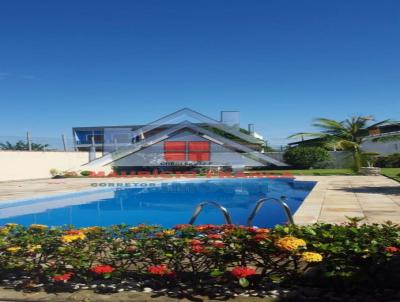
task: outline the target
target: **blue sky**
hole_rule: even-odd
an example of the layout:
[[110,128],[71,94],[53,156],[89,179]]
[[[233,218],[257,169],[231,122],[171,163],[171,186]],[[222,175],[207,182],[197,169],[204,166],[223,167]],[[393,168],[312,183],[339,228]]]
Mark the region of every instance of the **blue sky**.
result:
[[310,130],[310,122],[317,117],[341,119],[353,115],[373,114],[378,119],[400,119],[400,1],[337,0],[333,1],[273,0],[247,1],[223,0],[187,1],[162,0],[130,1],[51,1],[10,0],[0,2],[0,102],[1,106],[0,135],[23,135],[27,129],[37,136],[57,136],[62,133],[70,134],[72,126],[109,125],[146,123],[183,107],[189,107],[215,118],[219,117],[219,110],[240,110],[242,126],[250,122],[256,123],[256,129],[275,145],[281,143],[283,138],[297,131]]

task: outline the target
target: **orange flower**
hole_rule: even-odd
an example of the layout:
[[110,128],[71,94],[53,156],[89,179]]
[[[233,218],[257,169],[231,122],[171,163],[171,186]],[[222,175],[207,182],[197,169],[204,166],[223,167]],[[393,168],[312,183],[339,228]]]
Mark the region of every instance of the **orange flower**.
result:
[[302,239],[297,238],[292,236],[287,236],[277,240],[275,243],[276,246],[283,250],[290,251],[296,250],[302,247],[304,247],[306,246],[306,242]]
[[222,235],[220,234],[209,234],[206,236],[210,239],[222,239]]
[[268,235],[265,233],[257,233],[253,238],[253,240],[258,241],[256,242],[264,241],[268,239]]

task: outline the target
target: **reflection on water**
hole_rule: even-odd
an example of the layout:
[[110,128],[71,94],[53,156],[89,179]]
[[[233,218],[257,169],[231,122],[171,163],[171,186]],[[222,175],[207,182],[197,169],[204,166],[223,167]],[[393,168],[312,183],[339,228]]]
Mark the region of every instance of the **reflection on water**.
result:
[[[188,222],[196,205],[200,202],[207,201],[215,201],[226,207],[231,214],[234,223],[245,224],[248,216],[254,207],[258,199],[265,197],[279,197],[283,195],[288,196],[288,204],[294,213],[314,185],[314,182],[299,182],[288,179],[227,179],[225,180],[215,180],[165,183],[158,186],[139,188],[116,189],[103,192],[93,192],[71,197],[60,197],[27,203],[16,206],[0,209],[0,224],[14,222],[26,225],[33,223],[52,225],[60,225],[71,224],[79,227],[93,225],[102,226],[123,223],[132,225],[142,223],[155,224],[170,227],[176,224]],[[267,203],[256,218],[254,224],[260,226],[272,226],[278,223],[284,223],[286,218],[280,206],[275,203]],[[196,223],[223,223],[222,214],[212,207],[206,207],[199,217]]]

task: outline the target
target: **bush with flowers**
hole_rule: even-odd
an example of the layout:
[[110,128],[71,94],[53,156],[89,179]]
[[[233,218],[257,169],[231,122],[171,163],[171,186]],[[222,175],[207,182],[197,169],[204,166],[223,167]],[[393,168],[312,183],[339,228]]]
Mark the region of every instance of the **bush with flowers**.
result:
[[110,280],[121,286],[135,279],[139,287],[150,286],[161,288],[184,286],[198,291],[207,286],[223,286],[231,288],[248,288],[259,289],[274,283],[288,286],[306,284],[325,286],[344,286],[361,284],[375,286],[397,286],[395,281],[400,278],[400,226],[389,223],[380,225],[360,225],[354,221],[344,225],[318,224],[307,226],[286,225],[270,229],[229,225],[178,225],[172,229],[166,229],[156,226],[142,225],[131,227],[124,225],[105,227],[90,227],[78,229],[67,227],[49,227],[42,225],[23,226],[10,224],[0,227],[0,275],[7,280],[15,280],[13,285],[28,288],[40,283],[46,286],[77,284],[91,285],[99,280],[103,282]]

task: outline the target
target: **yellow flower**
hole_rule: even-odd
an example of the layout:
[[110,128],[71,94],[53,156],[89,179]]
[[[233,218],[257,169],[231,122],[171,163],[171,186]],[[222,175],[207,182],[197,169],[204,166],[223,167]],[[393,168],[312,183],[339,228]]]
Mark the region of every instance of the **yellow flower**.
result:
[[168,236],[169,235],[174,235],[175,234],[175,230],[165,230],[164,229],[163,234]]
[[37,250],[41,249],[42,246],[40,245],[29,245],[28,248],[28,252],[32,253],[37,251]]
[[31,224],[30,227],[30,229],[37,230],[43,230],[48,228],[48,226],[40,224]]
[[312,252],[305,252],[301,254],[301,259],[304,261],[309,263],[314,262],[321,262],[323,259],[322,255],[318,253]]
[[18,224],[14,223],[8,223],[7,222],[6,227],[12,228],[13,227],[18,226]]
[[10,231],[10,228],[6,227],[2,227],[4,228],[0,228],[0,235],[8,235]]
[[82,228],[82,231],[85,233],[92,233],[101,232],[102,230],[102,228],[97,226],[92,226],[90,227]]
[[132,232],[138,232],[140,229],[140,227],[131,227],[129,230]]
[[5,250],[11,253],[15,253],[19,251],[20,249],[21,251],[21,247],[15,246],[14,247],[10,247]]
[[83,240],[87,237],[86,236],[83,232],[78,232],[80,233],[72,234],[68,234],[61,237],[61,241],[65,243],[69,243],[78,240]]
[[302,239],[297,238],[292,236],[287,236],[277,240],[275,243],[275,245],[281,249],[288,251],[291,251],[296,250],[299,248],[304,247],[306,246],[306,242]]

